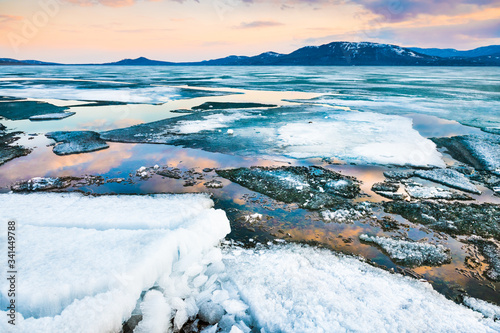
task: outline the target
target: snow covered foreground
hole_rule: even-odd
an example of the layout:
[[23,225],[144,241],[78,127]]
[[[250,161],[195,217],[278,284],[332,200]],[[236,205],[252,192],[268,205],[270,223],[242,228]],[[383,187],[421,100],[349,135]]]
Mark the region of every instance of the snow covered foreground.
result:
[[[500,324],[473,311],[445,299],[427,284],[380,270],[353,258],[299,245],[274,246],[247,250],[233,247],[221,248],[216,245],[230,230],[229,223],[223,211],[212,209],[213,202],[204,195],[106,196],[89,197],[78,194],[0,194],[0,220],[16,219],[18,226],[17,262],[18,266],[17,331],[0,320],[0,332],[119,332],[123,323],[133,315],[143,315],[135,333],[175,332],[191,318],[199,318],[211,324],[206,332],[250,332],[249,326],[260,332],[341,332],[346,331],[369,332],[446,332],[492,332],[500,330]],[[0,285],[0,307],[5,310],[7,286],[3,279]],[[0,247],[6,248],[5,239],[2,235]]]

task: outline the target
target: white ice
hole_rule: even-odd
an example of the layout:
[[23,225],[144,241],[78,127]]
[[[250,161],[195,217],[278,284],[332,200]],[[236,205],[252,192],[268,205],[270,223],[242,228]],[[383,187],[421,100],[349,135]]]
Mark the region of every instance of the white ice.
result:
[[246,250],[238,249],[227,249],[225,256],[225,261],[227,275],[239,291],[242,298],[248,305],[254,320],[255,328],[261,332],[298,332],[304,333],[339,332],[497,332],[500,328],[500,323],[485,318],[479,313],[454,303],[432,289],[430,284],[387,272],[364,263],[354,258],[332,253],[326,250],[289,244],[284,246],[274,246],[269,249]]

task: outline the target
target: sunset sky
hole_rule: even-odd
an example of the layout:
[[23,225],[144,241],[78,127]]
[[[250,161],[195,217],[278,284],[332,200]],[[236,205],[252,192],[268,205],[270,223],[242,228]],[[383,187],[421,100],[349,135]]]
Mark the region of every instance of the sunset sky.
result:
[[32,59],[70,63],[106,62],[142,56],[158,60],[173,61],[195,61],[233,55],[254,55],[267,51],[287,53],[306,45],[318,45],[334,41],[368,41],[410,46],[467,49],[494,44],[500,44],[500,0],[331,0],[275,0],[25,0],[0,0],[0,57],[22,59]]

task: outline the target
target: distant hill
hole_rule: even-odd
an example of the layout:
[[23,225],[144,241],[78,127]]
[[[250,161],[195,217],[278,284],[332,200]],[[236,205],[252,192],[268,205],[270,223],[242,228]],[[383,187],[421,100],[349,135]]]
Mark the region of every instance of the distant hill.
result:
[[479,57],[495,55],[500,53],[500,45],[491,45],[477,48],[472,50],[464,51],[459,51],[455,49],[450,49],[428,48],[419,48],[413,47],[409,49],[419,53],[428,55],[432,56],[436,56],[445,58],[456,57],[465,57],[463,58]]
[[0,58],[0,65],[60,65],[62,64],[48,62],[44,62],[35,60],[18,60],[10,58]]
[[[288,54],[283,54],[272,52],[266,52],[256,56],[241,56],[233,55],[223,58],[194,62],[182,62],[178,63],[153,60],[142,57],[134,59],[125,59],[115,62],[93,65],[122,66],[178,66],[182,65],[201,66],[326,66],[500,66],[500,46],[489,46],[468,51],[459,51],[452,49],[428,49],[406,48],[395,45],[364,42],[357,43],[349,42],[334,42],[318,46],[306,46]],[[0,65],[62,65],[54,63],[38,62],[33,60],[23,61],[5,58],[0,60]]]
[[144,57],[139,57],[141,58],[131,59],[124,59],[120,61],[116,62],[108,63],[101,64],[104,65],[126,65],[145,66],[143,65],[152,66],[166,66],[175,65],[175,63],[171,62],[160,61],[152,60],[149,59]]

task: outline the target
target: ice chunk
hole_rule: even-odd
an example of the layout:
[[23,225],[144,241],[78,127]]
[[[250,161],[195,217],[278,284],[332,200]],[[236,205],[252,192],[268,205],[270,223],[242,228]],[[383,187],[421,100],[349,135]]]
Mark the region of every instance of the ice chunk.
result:
[[394,261],[400,263],[410,266],[435,265],[440,265],[451,261],[450,250],[441,245],[436,245],[425,243],[383,237],[375,236],[370,236],[363,234],[359,236],[360,240],[371,243],[374,243],[381,247]]
[[[20,290],[17,307],[20,330],[24,332],[77,332],[83,330],[93,332],[119,331],[123,322],[129,318],[143,292],[156,285],[165,290],[170,282],[175,290],[186,290],[183,312],[188,317],[195,315],[198,310],[192,297],[200,293],[203,287],[193,287],[194,277],[186,277],[186,267],[201,265],[204,271],[216,256],[212,252],[221,239],[231,230],[224,212],[212,209],[213,203],[206,195],[105,196],[91,197],[75,194],[44,193],[40,194],[0,194],[0,219],[5,221],[14,220],[18,223],[17,231],[24,236],[18,239],[17,254],[19,269],[23,274],[16,287]],[[169,307],[173,308],[172,296],[165,297],[166,306],[157,293],[150,292],[144,301],[143,308],[146,327],[168,323],[173,319],[169,313]],[[5,310],[7,299],[6,282],[0,284],[0,306]],[[150,319],[161,311],[166,317],[164,322]],[[182,312],[176,311],[175,317],[180,323]],[[0,246],[5,247],[6,239],[1,237]],[[6,262],[1,264],[2,270],[6,270]],[[152,310],[153,305],[162,309]],[[190,284],[184,289],[185,282]]]
[[218,323],[222,318],[225,312],[224,313],[224,308],[219,304],[215,303],[211,301],[208,301],[200,305],[199,312],[198,314],[200,319],[205,322],[212,325]]
[[228,276],[238,289],[243,300],[248,304],[250,312],[255,322],[255,329],[264,332],[363,332],[492,332],[500,330],[500,323],[484,318],[478,313],[454,303],[432,289],[431,285],[406,277],[393,274],[371,266],[354,258],[332,253],[328,250],[311,248],[293,244],[253,250],[244,250],[237,256],[232,255],[233,249],[227,249],[225,262]]
[[455,158],[470,165],[479,170],[486,170],[500,174],[500,135],[485,134],[483,135],[473,135],[457,136],[449,138],[435,138],[432,140],[440,146],[446,147],[451,155]]
[[472,198],[465,194],[460,193],[456,191],[450,191],[435,187],[423,186],[417,183],[409,183],[405,185],[406,192],[413,198],[416,199],[434,199],[457,200],[471,200]]
[[151,290],[145,295],[144,300],[141,305],[142,319],[134,331],[134,333],[163,333],[169,331],[170,327],[170,321],[169,321],[171,309],[164,298],[162,293],[156,290]]
[[75,114],[75,112],[63,112],[61,113],[52,113],[40,115],[36,115],[29,117],[29,120],[34,121],[39,121],[56,120],[63,119],[71,116]]
[[415,176],[432,181],[454,188],[468,192],[476,194],[482,194],[462,173],[452,169],[434,169],[432,170],[417,170],[414,172]]

